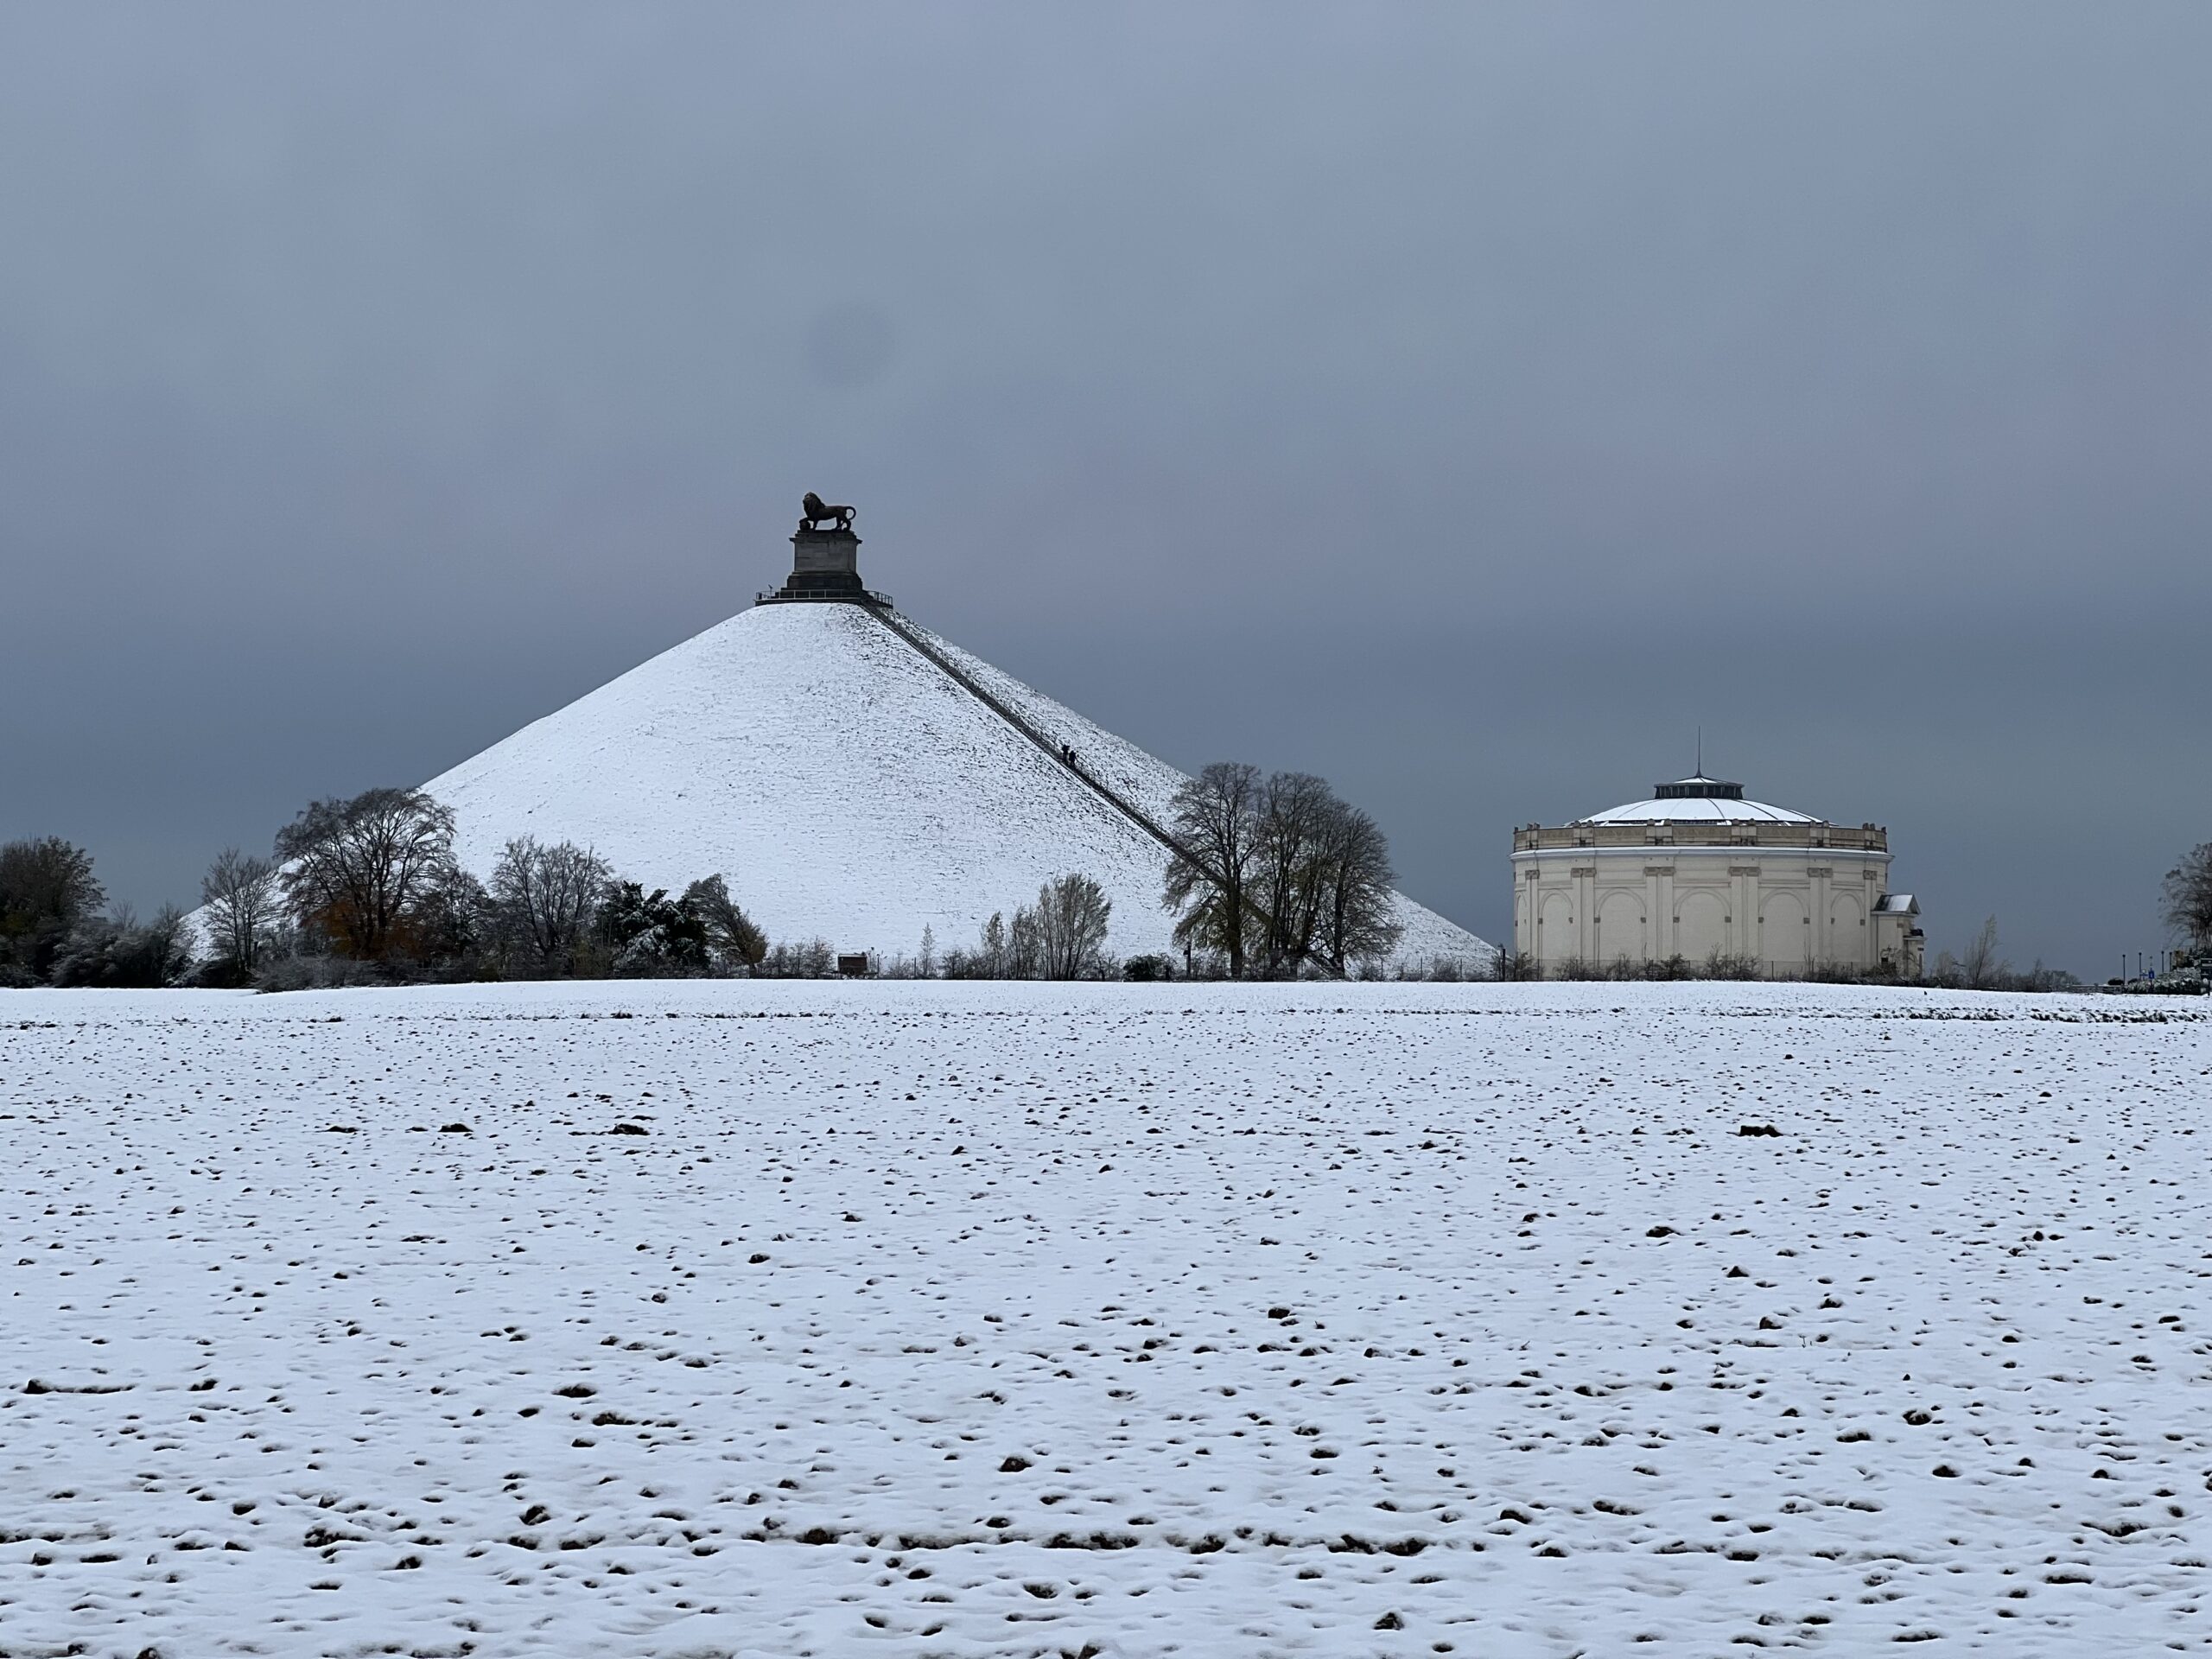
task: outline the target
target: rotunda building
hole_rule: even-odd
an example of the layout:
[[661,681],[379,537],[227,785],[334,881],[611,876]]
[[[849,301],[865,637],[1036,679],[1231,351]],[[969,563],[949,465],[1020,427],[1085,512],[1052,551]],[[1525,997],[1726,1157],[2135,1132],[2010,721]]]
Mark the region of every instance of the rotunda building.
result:
[[1615,807],[1558,827],[1531,824],[1515,831],[1513,853],[1515,950],[1546,977],[1646,969],[1656,963],[1681,972],[1734,971],[1780,979],[1834,969],[1919,977],[1923,939],[1914,898],[1890,891],[1887,830],[1870,823],[1853,828],[1745,798],[1741,785],[1706,777],[1700,773],[1655,787],[1651,798]]

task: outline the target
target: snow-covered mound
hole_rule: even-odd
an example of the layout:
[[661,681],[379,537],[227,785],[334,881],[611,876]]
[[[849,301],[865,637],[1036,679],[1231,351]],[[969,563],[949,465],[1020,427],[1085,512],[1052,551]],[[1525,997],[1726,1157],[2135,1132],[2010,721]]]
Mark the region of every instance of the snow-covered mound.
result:
[[[1168,949],[1173,920],[1159,904],[1165,855],[1159,843],[875,617],[853,604],[760,606],[711,627],[429,782],[428,791],[456,810],[462,861],[482,874],[509,838],[524,835],[590,846],[627,877],[673,888],[715,872],[772,938],[824,938],[841,950],[914,954],[926,925],[942,946],[970,944],[988,916],[1032,900],[1043,882],[1074,870],[1094,876],[1114,901],[1108,947],[1120,956]],[[931,634],[938,649],[1135,805],[1160,817],[1183,775],[1171,766]],[[1402,957],[1483,959],[1489,947],[1433,912],[1401,899]]]

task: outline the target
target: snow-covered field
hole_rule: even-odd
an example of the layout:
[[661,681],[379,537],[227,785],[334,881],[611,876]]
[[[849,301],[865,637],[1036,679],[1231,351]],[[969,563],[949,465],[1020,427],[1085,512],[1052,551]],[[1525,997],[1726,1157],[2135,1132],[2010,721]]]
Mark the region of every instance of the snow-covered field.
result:
[[1730,986],[1145,987],[722,982],[306,995],[0,993],[0,1654],[1719,1654],[1748,1647],[2116,1656],[2206,1645],[2212,1572],[2212,1027],[2186,1005]]

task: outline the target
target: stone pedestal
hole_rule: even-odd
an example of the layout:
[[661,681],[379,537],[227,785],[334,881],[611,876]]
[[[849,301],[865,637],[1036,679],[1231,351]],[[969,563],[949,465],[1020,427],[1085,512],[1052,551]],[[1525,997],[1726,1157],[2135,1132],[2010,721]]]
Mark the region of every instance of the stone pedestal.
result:
[[793,563],[791,576],[777,597],[786,599],[858,599],[865,595],[856,564],[860,538],[849,530],[801,530],[792,535]]

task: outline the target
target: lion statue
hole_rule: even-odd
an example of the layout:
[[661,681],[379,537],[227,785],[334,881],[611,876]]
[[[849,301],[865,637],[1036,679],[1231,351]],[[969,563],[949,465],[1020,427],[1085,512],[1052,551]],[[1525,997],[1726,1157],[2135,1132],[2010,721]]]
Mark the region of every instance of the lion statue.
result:
[[834,529],[849,532],[855,512],[851,506],[825,503],[817,494],[810,491],[804,496],[803,516],[800,525],[801,531],[811,531],[824,522],[834,521]]

